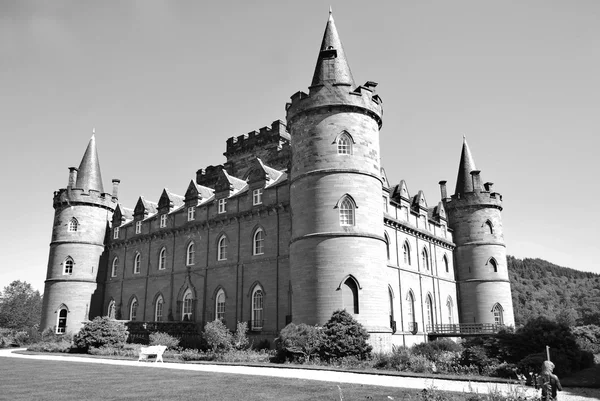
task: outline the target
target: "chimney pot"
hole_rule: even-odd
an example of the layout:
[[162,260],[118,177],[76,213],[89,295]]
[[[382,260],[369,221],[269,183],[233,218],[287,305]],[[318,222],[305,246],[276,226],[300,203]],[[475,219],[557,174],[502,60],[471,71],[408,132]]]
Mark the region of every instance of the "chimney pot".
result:
[[77,176],[78,168],[74,167],[69,167],[69,173],[68,188],[71,189],[75,187],[77,179]]
[[445,199],[447,199],[447,192],[446,185],[447,181],[443,180],[439,182],[441,192],[441,196],[442,200]]
[[118,198],[118,188],[120,183],[120,179],[112,179],[113,188],[112,193],[112,197],[114,198]]

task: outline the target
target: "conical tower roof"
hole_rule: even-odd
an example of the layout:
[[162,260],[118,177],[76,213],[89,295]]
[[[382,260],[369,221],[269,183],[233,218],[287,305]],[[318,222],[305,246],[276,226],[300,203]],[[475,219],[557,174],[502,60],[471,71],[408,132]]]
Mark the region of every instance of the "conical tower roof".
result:
[[354,88],[356,87],[354,80],[345,55],[340,38],[335,25],[331,9],[329,12],[329,18],[325,30],[311,86],[323,85],[329,83],[347,84]]
[[101,175],[99,161],[96,148],[95,135],[92,135],[80,164],[77,175],[76,188],[82,188],[86,192],[93,190],[103,193],[104,192]]
[[461,194],[469,192],[473,192],[473,184],[471,174],[472,171],[477,170],[470,150],[465,137],[463,137],[463,144],[460,162],[459,165],[455,194]]

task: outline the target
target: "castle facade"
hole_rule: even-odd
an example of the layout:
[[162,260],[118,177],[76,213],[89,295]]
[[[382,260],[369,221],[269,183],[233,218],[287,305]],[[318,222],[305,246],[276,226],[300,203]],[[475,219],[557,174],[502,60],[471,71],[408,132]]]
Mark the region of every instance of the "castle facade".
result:
[[390,184],[380,164],[379,131],[382,125],[382,102],[375,90],[377,83],[355,84],[333,18],[329,16],[309,92],[298,91],[286,105],[286,123],[275,121],[268,127],[226,140],[225,164],[199,170],[182,196],[163,189],[157,203],[140,197],[133,209],[118,203],[119,180],[113,180],[112,194],[104,192],[94,137],[90,140],[79,168],[70,168],[68,186],[54,193],[55,215],[44,296],[41,328],[52,328],[57,332],[76,332],[86,320],[103,314],[117,319],[150,322],[206,322],[221,318],[231,330],[238,321],[247,321],[251,336],[273,339],[287,323],[324,324],[336,309],[345,309],[368,329],[374,349],[387,350],[393,345],[409,345],[426,340],[428,333],[467,323],[491,325],[515,325],[501,219],[502,198],[489,183],[483,183],[465,139],[454,194],[448,197],[446,183],[440,181],[441,201],[430,207],[422,191],[411,195],[405,182]]

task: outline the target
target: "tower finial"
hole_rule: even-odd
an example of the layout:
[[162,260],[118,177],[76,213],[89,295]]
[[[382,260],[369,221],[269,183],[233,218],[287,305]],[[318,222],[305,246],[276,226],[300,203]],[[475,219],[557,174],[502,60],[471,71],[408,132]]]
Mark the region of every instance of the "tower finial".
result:
[[76,187],[84,189],[86,192],[91,189],[101,193],[104,192],[96,146],[95,137],[96,136],[92,135],[78,169],[77,181],[76,182]]
[[474,162],[472,155],[466,140],[466,136],[463,134],[463,143],[456,185],[455,194],[463,194],[469,192],[473,192],[473,185],[471,176],[471,172],[477,169]]
[[332,12],[332,7],[330,4],[329,11],[329,19],[333,19]]

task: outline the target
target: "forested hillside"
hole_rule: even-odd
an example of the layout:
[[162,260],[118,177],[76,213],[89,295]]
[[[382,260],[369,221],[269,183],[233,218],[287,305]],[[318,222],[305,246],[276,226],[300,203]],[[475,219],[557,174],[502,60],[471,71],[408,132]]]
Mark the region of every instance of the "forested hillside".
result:
[[508,255],[508,269],[511,282],[512,294],[516,325],[523,325],[533,318],[540,316],[566,324],[570,326],[595,324],[600,326],[600,275],[558,266],[541,259],[518,259]]

